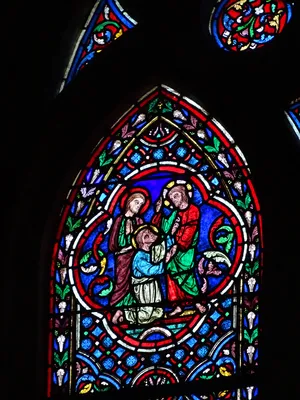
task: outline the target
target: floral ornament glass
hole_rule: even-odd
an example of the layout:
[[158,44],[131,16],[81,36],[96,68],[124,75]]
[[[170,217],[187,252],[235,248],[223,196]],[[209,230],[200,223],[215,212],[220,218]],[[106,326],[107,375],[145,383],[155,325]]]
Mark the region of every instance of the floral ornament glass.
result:
[[237,51],[253,50],[263,46],[268,42],[274,39],[276,35],[280,34],[292,16],[292,11],[293,3],[283,0],[219,0],[213,10],[211,15],[209,27],[211,35],[214,37],[218,46],[228,51]]

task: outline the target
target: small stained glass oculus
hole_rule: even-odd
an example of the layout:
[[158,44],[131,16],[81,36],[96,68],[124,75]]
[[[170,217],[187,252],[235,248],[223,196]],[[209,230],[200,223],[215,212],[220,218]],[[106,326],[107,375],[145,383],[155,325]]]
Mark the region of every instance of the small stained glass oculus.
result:
[[274,39],[277,35],[281,33],[292,17],[292,13],[293,3],[283,0],[219,0],[212,11],[209,28],[211,34],[214,38],[218,46],[225,50],[237,52],[249,50],[254,50],[263,46]]

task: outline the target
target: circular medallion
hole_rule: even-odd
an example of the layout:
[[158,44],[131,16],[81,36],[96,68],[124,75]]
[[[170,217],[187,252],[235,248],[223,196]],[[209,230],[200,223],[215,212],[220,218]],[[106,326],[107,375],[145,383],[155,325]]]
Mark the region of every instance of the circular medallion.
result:
[[290,19],[292,14],[292,5],[286,1],[282,0],[264,1],[266,0],[220,0],[217,4],[212,14],[210,29],[218,45],[226,50],[237,51],[253,50],[260,47],[274,39],[276,35],[280,34]]

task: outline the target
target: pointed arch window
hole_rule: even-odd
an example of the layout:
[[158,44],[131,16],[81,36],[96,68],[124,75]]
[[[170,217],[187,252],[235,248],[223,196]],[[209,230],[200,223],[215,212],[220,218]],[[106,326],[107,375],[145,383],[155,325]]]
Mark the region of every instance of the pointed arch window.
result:
[[73,52],[65,72],[63,81],[60,88],[60,91],[76,76],[78,72],[94,59],[95,55],[110,45],[113,41],[117,39],[124,33],[135,26],[137,23],[123,8],[117,0],[97,0],[80,34],[74,47]]
[[[259,357],[259,299],[263,244],[260,208],[246,159],[224,127],[201,106],[167,86],[161,84],[143,96],[113,125],[109,134],[103,132],[86,166],[78,173],[62,210],[53,253],[50,290],[51,294],[48,379],[48,396],[76,393],[85,394],[133,388],[157,397],[159,388],[174,390],[184,383],[200,383],[205,392],[206,383],[224,382],[224,387],[208,398],[257,399],[256,377]],[[188,396],[194,400],[204,398],[196,390]]]
[[218,46],[225,50],[238,52],[248,50],[254,50],[263,46],[274,39],[281,32],[292,17],[293,3],[285,0],[255,0],[218,0],[212,12],[210,22],[210,33],[214,38]]

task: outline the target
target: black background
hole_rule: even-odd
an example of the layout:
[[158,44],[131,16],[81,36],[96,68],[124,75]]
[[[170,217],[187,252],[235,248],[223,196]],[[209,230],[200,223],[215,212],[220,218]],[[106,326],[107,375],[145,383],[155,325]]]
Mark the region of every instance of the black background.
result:
[[283,112],[290,100],[300,96],[299,68],[300,32],[300,4],[296,4],[291,22],[278,37],[263,48],[241,54],[230,53],[218,48],[208,33],[208,19],[214,1],[204,0],[181,1],[177,0],[125,1],[120,2],[131,16],[140,22],[138,26],[111,45],[60,94],[56,95],[73,43],[93,5],[93,1],[55,0],[48,2],[28,2],[18,0],[4,6],[4,26],[2,30],[2,133],[1,137],[2,187],[1,191],[3,234],[2,265],[3,277],[2,322],[2,372],[4,398],[17,398],[28,394],[32,398],[43,398],[45,391],[45,366],[48,276],[53,236],[58,223],[58,214],[69,187],[80,168],[85,165],[90,151],[112,123],[140,96],[157,83],[164,83],[199,102],[225,126],[242,150],[251,168],[253,180],[262,208],[265,245],[265,259],[261,322],[262,326],[261,399],[296,399],[300,393],[297,381],[299,352],[299,293],[299,188],[300,142],[288,127]]

